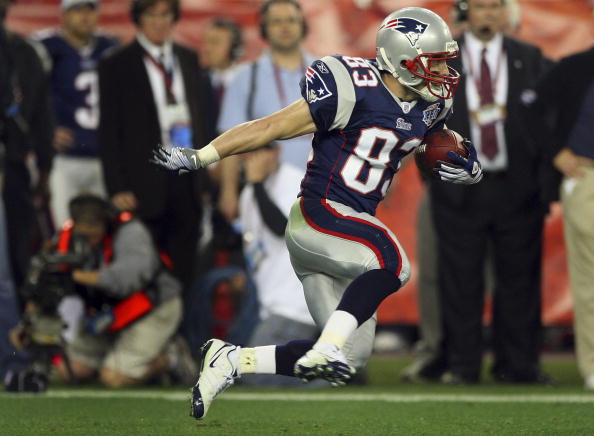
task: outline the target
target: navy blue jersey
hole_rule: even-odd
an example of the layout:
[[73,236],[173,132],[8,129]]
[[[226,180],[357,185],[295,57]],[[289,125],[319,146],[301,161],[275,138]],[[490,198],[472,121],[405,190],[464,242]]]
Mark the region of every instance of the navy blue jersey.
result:
[[67,154],[79,156],[97,156],[96,135],[99,119],[97,64],[105,51],[117,45],[117,41],[110,37],[99,34],[95,36],[93,45],[80,50],[74,48],[58,31],[43,31],[35,36],[43,44],[50,58],[52,64],[51,73],[51,82],[53,102],[57,125],[69,128],[74,132],[75,141],[74,147],[68,150]]
[[399,169],[402,159],[419,145],[430,130],[443,128],[453,101],[440,99],[434,102],[428,102],[420,98],[411,102],[403,101],[389,91],[383,83],[375,60],[336,55],[325,57],[314,62],[308,69],[300,84],[302,95],[308,103],[314,121],[318,130],[313,139],[313,155],[309,161],[306,174],[302,182],[300,195],[309,198],[326,198],[349,206],[357,211],[375,215],[377,205],[383,198],[395,173]]

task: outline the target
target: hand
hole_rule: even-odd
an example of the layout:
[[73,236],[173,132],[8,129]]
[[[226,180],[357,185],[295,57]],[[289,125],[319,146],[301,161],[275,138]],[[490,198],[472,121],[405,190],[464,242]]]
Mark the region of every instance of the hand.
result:
[[152,156],[151,162],[169,171],[178,172],[176,173],[181,174],[201,168],[202,164],[198,158],[196,150],[182,147],[173,147],[169,145],[165,145],[159,144],[152,152]]
[[51,195],[49,184],[49,172],[45,170],[40,170],[39,172],[38,179],[33,191],[33,199],[35,205],[39,210],[43,210],[48,207]]
[[482,167],[480,163],[477,159],[477,154],[476,150],[469,140],[465,139],[464,144],[469,152],[469,157],[465,158],[452,151],[448,151],[447,155],[454,163],[439,161],[440,165],[439,168],[434,170],[439,174],[441,180],[456,184],[474,184],[479,182],[483,176]]
[[27,344],[25,343],[24,338],[25,340],[24,333],[24,327],[22,323],[20,323],[11,329],[10,329],[8,334],[10,343],[15,349],[20,350],[24,349]]
[[276,150],[260,149],[246,155],[245,164],[245,176],[248,183],[259,183],[264,181],[269,175],[275,171],[278,165],[278,159]]
[[99,282],[99,272],[95,270],[81,270],[77,269],[72,271],[72,278],[74,282],[86,286],[97,286]]
[[239,215],[239,200],[237,190],[237,188],[229,187],[229,188],[220,190],[217,206],[218,210],[225,218],[229,223],[233,222]]
[[553,158],[553,164],[557,170],[559,170],[565,176],[569,178],[581,178],[585,176],[585,172],[582,164],[587,162],[587,159],[576,155],[569,148],[564,148]]
[[65,127],[59,126],[55,128],[52,144],[55,150],[59,152],[63,152],[70,148],[74,145],[74,134],[72,130]]
[[112,198],[112,202],[117,209],[121,211],[133,211],[137,208],[138,204],[137,200],[135,196],[132,192],[128,191],[123,191],[125,192],[120,192],[115,194]]

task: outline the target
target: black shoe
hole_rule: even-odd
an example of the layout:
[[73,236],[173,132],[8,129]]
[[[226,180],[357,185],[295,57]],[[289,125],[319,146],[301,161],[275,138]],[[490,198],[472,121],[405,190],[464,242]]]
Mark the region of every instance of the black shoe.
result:
[[551,376],[540,370],[536,371],[522,372],[498,371],[493,373],[494,380],[498,383],[523,384],[531,384],[548,386],[552,386],[556,384],[556,382]]

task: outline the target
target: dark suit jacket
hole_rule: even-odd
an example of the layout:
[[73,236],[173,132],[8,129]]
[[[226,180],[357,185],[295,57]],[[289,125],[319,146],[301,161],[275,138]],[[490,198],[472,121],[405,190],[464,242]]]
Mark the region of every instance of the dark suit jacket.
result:
[[[2,105],[13,103],[12,94],[12,73],[21,96],[18,115],[2,120],[2,134],[6,147],[6,159],[8,163],[24,165],[29,152],[34,151],[36,158],[36,163],[39,171],[50,172],[54,151],[51,145],[53,133],[53,119],[48,78],[43,69],[41,61],[34,47],[26,40],[18,35],[0,28],[1,47],[0,53],[3,65],[2,69],[6,71],[6,83],[2,83]],[[3,106],[2,111],[8,109]]]
[[[594,46],[586,50],[563,58],[542,76],[535,88],[536,94],[534,100],[528,102],[527,106],[523,108],[525,119],[535,138],[547,151],[547,157],[551,162],[555,156],[563,147],[570,146],[566,142],[581,109],[586,90],[594,80]],[[547,180],[549,188],[549,200],[556,202],[559,198],[559,187],[562,177],[560,172],[552,170],[551,177]]]
[[[158,217],[163,211],[171,184],[178,183],[192,183],[195,196],[187,201],[199,204],[200,181],[204,179],[204,172],[195,172],[174,178],[149,162],[151,151],[161,140],[159,120],[148,75],[143,59],[143,49],[136,40],[117,50],[102,60],[99,66],[100,106],[101,116],[98,135],[99,154],[102,160],[106,186],[110,196],[123,191],[132,191],[139,200],[139,215],[144,218]],[[179,62],[182,72],[192,125],[194,147],[199,148],[207,144],[214,136],[214,115],[209,108],[212,92],[207,74],[199,67],[197,52],[174,43],[173,51]]]
[[[541,207],[542,174],[545,162],[545,155],[528,133],[526,126],[519,114],[523,94],[532,87],[548,65],[548,61],[542,55],[540,49],[535,46],[504,36],[503,46],[507,56],[508,79],[507,114],[504,127],[508,158],[508,167],[505,177],[511,205],[529,204],[534,207]],[[463,75],[455,95],[452,115],[447,124],[448,128],[458,132],[465,137],[470,138],[470,123],[466,97],[466,83],[467,77],[462,66],[461,57],[451,61],[450,65]],[[431,192],[435,200],[456,205],[462,204],[466,195],[472,195],[473,186],[459,185],[434,180],[431,185]],[[464,44],[464,37],[458,41],[461,48]]]

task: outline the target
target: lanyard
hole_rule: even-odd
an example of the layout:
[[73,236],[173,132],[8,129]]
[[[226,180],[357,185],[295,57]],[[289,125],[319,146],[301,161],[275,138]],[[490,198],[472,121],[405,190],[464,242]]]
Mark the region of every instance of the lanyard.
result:
[[[281,105],[281,109],[282,108],[286,107],[287,103],[287,99],[282,80],[280,69],[271,58],[274,74],[275,82]],[[306,68],[303,62],[303,58],[302,56],[301,69],[303,74],[305,74]]]
[[[470,51],[465,47],[462,48],[464,55],[467,59],[468,63],[468,74],[470,78],[475,84],[477,91],[481,89],[480,86],[480,77],[474,74],[472,58],[471,59]],[[498,55],[495,74],[491,78],[492,85],[493,99],[496,95],[496,88],[499,81],[499,77],[501,70],[501,66],[504,52],[504,48],[502,47]]]
[[167,104],[172,105],[176,104],[176,99],[173,93],[173,71],[168,71],[162,63],[158,61],[145,50],[144,49],[145,58],[149,60],[157,69],[161,73],[165,87]]

